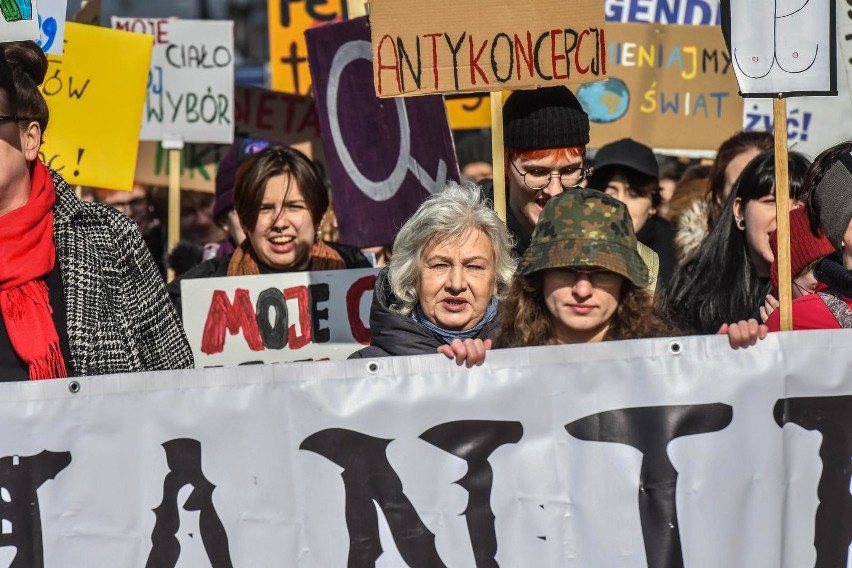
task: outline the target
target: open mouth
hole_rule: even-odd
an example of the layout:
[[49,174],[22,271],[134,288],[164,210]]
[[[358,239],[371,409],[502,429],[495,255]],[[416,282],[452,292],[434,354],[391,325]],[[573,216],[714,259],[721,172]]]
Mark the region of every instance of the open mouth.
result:
[[273,251],[279,253],[285,253],[291,251],[295,246],[295,242],[296,238],[293,236],[278,236],[267,239]]
[[464,310],[468,303],[466,300],[459,298],[447,298],[442,301],[446,309],[450,311],[459,311]]

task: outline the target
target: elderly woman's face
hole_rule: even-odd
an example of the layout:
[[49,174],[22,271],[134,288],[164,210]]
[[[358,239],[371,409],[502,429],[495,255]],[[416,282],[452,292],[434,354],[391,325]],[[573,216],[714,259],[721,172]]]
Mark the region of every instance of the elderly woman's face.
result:
[[308,205],[296,180],[288,174],[280,174],[269,179],[266,185],[257,220],[254,230],[248,231],[246,235],[261,262],[270,268],[282,271],[296,271],[308,269],[310,253],[316,233]]
[[543,293],[545,304],[553,322],[553,328],[560,343],[570,344],[603,341],[610,327],[612,318],[620,302],[623,277],[615,272],[594,268],[589,269],[556,268],[545,270],[543,276]]
[[480,230],[472,230],[460,238],[439,241],[426,248],[421,256],[416,290],[421,309],[430,321],[444,329],[458,331],[470,329],[480,322],[492,297],[496,292],[496,279],[494,251],[490,239]]

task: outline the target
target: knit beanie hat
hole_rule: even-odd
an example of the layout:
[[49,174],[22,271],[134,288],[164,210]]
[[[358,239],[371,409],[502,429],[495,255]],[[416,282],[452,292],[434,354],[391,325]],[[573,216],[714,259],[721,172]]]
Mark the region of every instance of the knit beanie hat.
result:
[[490,135],[482,133],[475,133],[465,137],[455,145],[459,168],[462,169],[469,164],[479,162],[492,163],[492,147]]
[[[834,248],[830,241],[822,234],[818,237],[811,232],[808,217],[804,208],[798,208],[790,211],[790,240],[791,274],[793,279],[813,262],[834,252]],[[770,235],[770,246],[775,259],[771,266],[770,277],[773,289],[777,295],[779,282],[778,273],[778,262],[777,233],[773,231]]]
[[836,250],[840,249],[846,230],[852,218],[852,155],[843,153],[838,160],[828,171],[813,192],[812,201],[816,214],[820,220],[820,224],[829,240]]
[[503,105],[504,143],[506,147],[517,150],[529,150],[559,148],[588,145],[590,139],[589,132],[590,128],[588,116],[573,93],[563,85],[532,90],[522,90],[513,92]]

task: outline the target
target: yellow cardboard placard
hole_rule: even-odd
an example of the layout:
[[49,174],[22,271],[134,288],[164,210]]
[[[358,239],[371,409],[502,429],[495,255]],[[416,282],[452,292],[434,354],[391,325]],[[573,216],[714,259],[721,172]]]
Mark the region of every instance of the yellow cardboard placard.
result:
[[62,56],[49,55],[48,75],[40,88],[48,103],[50,118],[40,153],[43,161],[61,173],[69,183],[105,188],[132,190],[140,129],[153,44],[151,36],[68,22],[65,31],[65,50]]
[[273,90],[302,95],[310,95],[312,83],[307,58],[307,48],[304,34],[305,30],[327,23],[347,19],[347,7],[346,0],[305,0],[304,2],[291,0],[268,0],[268,13],[270,52],[271,85]]
[[532,88],[551,85],[577,84],[603,80],[606,74],[604,3],[599,0],[537,0],[528,6],[503,0],[428,0],[372,0],[370,16],[372,37],[374,83],[377,96],[382,97],[436,93],[489,91]]
[[575,92],[590,116],[591,128],[591,147],[598,147],[624,137],[631,137],[658,150],[715,150],[720,143],[742,128],[743,104],[730,60],[718,27],[708,26],[609,23],[607,27],[608,80],[604,83],[582,85]]
[[450,126],[451,130],[459,130],[488,128],[491,126],[490,111],[490,100],[488,94],[479,94],[466,97],[454,98],[447,98],[445,102],[447,109]]

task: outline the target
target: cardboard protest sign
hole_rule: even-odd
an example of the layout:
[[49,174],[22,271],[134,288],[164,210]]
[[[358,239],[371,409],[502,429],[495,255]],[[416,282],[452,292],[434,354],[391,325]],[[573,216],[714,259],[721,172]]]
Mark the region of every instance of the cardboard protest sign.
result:
[[364,248],[391,244],[399,228],[428,195],[442,189],[448,179],[458,180],[458,169],[442,96],[387,100],[379,100],[372,90],[371,55],[368,20],[363,17],[342,23],[325,25],[307,32],[310,62],[335,209],[338,218],[341,241]]
[[39,16],[35,0],[2,0],[0,4],[0,14],[2,18],[0,22],[0,42],[6,42],[24,40],[38,40],[40,35]]
[[370,15],[374,69],[375,92],[380,97],[446,92],[474,92],[519,89],[561,84],[576,84],[604,79],[607,73],[603,11],[600,0],[576,0],[567,5],[562,0],[538,0],[532,9],[519,9],[519,5],[501,0],[472,0],[464,3],[453,0],[410,1],[390,0],[372,0]]
[[[228,145],[216,144],[190,143],[185,145],[181,154],[181,168],[180,189],[210,192],[215,192],[215,178],[218,166],[228,149]],[[160,143],[149,141],[140,141],[134,180],[144,184],[168,187],[169,181],[169,159],[168,150],[164,150]]]
[[[62,56],[48,55],[49,66],[46,78],[41,87],[50,111],[50,120],[40,152],[41,159],[62,174],[69,183],[112,189],[131,190],[133,182],[140,124],[153,43],[152,37],[68,22],[65,31],[65,49]],[[120,53],[121,57],[103,57],[108,53]]]
[[490,351],[484,366],[467,369],[440,355],[155,372],[1,384],[0,455],[4,516],[25,521],[7,524],[2,552],[17,566],[109,568],[134,566],[323,568],[349,566],[597,568],[843,567],[849,565],[849,462],[852,421],[852,348],[844,331],[775,334],[750,349],[733,351],[724,337],[706,336]]
[[233,103],[234,71],[233,21],[180,20],[112,17],[113,28],[154,36],[155,44],[151,65],[140,140],[232,143],[234,130]]
[[328,23],[347,19],[347,0],[268,0],[268,15],[271,83],[274,90],[302,95],[310,95],[312,82],[308,62],[307,46],[304,34],[306,30]]
[[181,285],[183,322],[198,367],[234,366],[246,364],[329,359],[342,360],[370,342],[369,309],[377,273],[377,269],[351,269],[322,272],[301,272],[248,276],[182,280]]
[[38,0],[39,10],[38,19],[40,36],[37,42],[42,49],[47,53],[61,55],[63,51],[64,30],[65,26],[67,6],[67,0]]
[[719,24],[721,20],[721,14],[718,0],[605,0],[605,17],[607,22],[637,23],[680,24],[707,25]]
[[740,129],[743,107],[728,55],[718,30],[709,26],[695,26],[628,24],[608,24],[607,45],[609,76],[606,82],[584,84],[577,88],[576,94],[590,116],[592,145],[597,147],[627,136],[632,137],[656,149],[714,150],[733,133]]
[[764,97],[816,95],[837,95],[835,0],[807,0],[793,3],[774,0],[721,0],[722,29],[743,97]]

